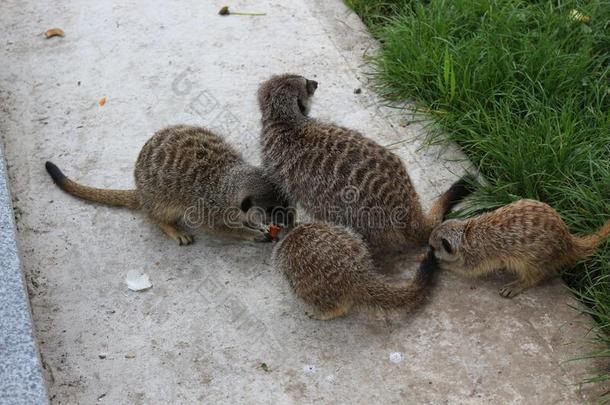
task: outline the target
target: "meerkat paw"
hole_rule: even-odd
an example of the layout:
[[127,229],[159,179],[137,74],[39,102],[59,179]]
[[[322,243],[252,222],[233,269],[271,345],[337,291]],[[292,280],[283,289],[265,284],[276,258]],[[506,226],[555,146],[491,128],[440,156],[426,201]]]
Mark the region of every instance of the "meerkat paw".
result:
[[246,239],[255,242],[260,242],[264,243],[273,241],[268,227],[262,227],[258,229],[250,228],[246,228],[246,235],[247,235]]
[[194,240],[192,236],[181,231],[174,226],[170,224],[161,223],[159,225],[163,232],[171,238],[175,240],[180,246],[192,244]]
[[270,233],[268,232],[261,231],[261,234],[256,236],[252,241],[265,243],[267,242],[271,242],[273,240]]
[[194,239],[193,236],[185,233],[180,232],[176,237],[175,239],[181,247],[182,246],[189,245],[193,243]]
[[515,281],[505,285],[500,288],[499,293],[502,297],[507,298],[512,298],[524,291],[527,287],[523,285],[520,281]]

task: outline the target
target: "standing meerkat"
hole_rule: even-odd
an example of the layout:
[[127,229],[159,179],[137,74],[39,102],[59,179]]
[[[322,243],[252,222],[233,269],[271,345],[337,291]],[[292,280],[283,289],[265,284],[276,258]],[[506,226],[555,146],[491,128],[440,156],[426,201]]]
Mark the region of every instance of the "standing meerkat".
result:
[[313,319],[329,320],[346,314],[352,306],[363,306],[383,309],[412,308],[422,300],[424,290],[438,262],[430,250],[412,281],[403,281],[393,280],[377,272],[367,246],[360,235],[344,226],[321,223],[301,224],[287,234],[275,247],[272,256],[272,261],[275,268],[286,276],[296,295],[302,299],[314,309]]
[[191,225],[200,226],[211,233],[245,240],[262,242],[271,241],[266,223],[275,209],[286,205],[280,197],[280,191],[267,178],[261,169],[246,163],[238,153],[219,136],[204,128],[181,125],[162,129],[146,142],[138,156],[134,172],[136,189],[128,190],[99,189],[82,185],[67,178],[55,164],[46,162],[46,169],[57,185],[68,193],[88,201],[143,210],[167,235],[182,245],[191,244],[194,238],[175,227],[181,220]]
[[284,193],[294,203],[299,203],[317,220],[349,226],[363,236],[375,258],[387,253],[403,251],[407,248],[426,246],[430,233],[452,206],[470,191],[463,181],[455,184],[437,200],[427,214],[423,212],[418,195],[400,158],[392,152],[356,131],[332,124],[320,122],[308,116],[311,99],[318,86],[317,82],[297,75],[287,74],[273,77],[262,84],[258,91],[258,100],[262,116],[261,142],[263,157],[263,166],[274,183],[279,185]]
[[463,220],[452,219],[444,222],[432,232],[429,242],[439,260],[440,267],[469,276],[478,276],[488,274],[500,269],[505,269],[515,273],[518,279],[502,287],[499,293],[505,297],[513,297],[528,288],[534,286],[555,275],[560,269],[573,264],[591,254],[610,235],[610,221],[606,222],[598,232],[585,236],[572,235],[558,213],[548,205],[539,201],[523,199],[502,207],[494,211]]

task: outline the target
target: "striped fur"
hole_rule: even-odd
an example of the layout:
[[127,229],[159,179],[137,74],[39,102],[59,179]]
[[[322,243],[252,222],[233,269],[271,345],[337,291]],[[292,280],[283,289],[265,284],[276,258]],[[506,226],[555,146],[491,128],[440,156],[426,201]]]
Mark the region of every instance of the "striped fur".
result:
[[275,247],[272,258],[274,267],[287,278],[295,293],[315,310],[314,318],[326,320],[344,315],[353,306],[361,306],[388,309],[400,308],[411,309],[421,302],[424,289],[437,265],[434,255],[430,253],[422,263],[414,279],[409,282],[391,280],[377,272],[367,247],[361,236],[350,229],[342,226],[320,223],[300,225],[293,230]]
[[465,188],[455,187],[435,203],[429,214],[423,212],[418,195],[400,158],[392,152],[354,130],[331,124],[319,122],[307,115],[313,93],[317,87],[317,83],[297,75],[284,75],[273,77],[261,85],[258,92],[259,105],[262,113],[262,127],[261,144],[263,155],[263,167],[267,170],[272,181],[280,186],[285,194],[303,206],[315,219],[351,227],[364,237],[374,255],[426,245],[431,230],[442,221],[443,217],[455,201],[467,193]]
[[598,232],[584,236],[572,235],[558,213],[550,206],[539,201],[523,199],[493,211],[464,220],[453,219],[444,222],[432,232],[429,242],[434,249],[442,267],[469,276],[478,276],[488,274],[501,269],[506,269],[517,274],[517,280],[503,287],[499,292],[506,297],[511,297],[554,276],[560,269],[573,264],[591,254],[610,234],[610,220]]
[[262,208],[263,212],[285,205],[278,188],[269,181],[261,169],[247,164],[233,148],[219,136],[204,128],[181,125],[166,128],[157,132],[143,147],[136,162],[134,174],[136,190],[104,190],[81,185],[67,178],[54,164],[47,162],[47,169],[54,180],[64,191],[89,201],[142,209],[167,234],[181,245],[191,243],[193,238],[176,228],[177,223],[184,220],[216,234],[254,241],[270,241],[268,230],[264,223],[270,218],[259,216],[253,219],[253,208]]

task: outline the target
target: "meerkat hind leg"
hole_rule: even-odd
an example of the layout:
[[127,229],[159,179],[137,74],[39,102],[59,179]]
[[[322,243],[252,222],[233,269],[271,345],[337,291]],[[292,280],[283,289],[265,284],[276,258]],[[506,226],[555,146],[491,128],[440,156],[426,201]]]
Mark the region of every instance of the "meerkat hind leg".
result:
[[319,320],[331,320],[343,316],[348,312],[352,305],[350,302],[346,301],[333,308],[324,310],[320,310],[316,309],[313,313],[306,313],[309,318]]
[[190,245],[193,241],[193,237],[190,235],[179,230],[175,225],[167,223],[158,222],[158,225],[164,233],[176,241],[180,245]]

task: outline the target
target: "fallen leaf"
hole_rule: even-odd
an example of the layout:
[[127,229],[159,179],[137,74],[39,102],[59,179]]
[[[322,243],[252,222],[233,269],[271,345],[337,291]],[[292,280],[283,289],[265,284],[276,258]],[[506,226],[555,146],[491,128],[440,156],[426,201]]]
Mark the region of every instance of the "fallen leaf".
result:
[[570,18],[573,20],[578,21],[584,23],[589,23],[591,19],[591,17],[582,13],[575,9],[570,10]]
[[230,11],[228,6],[224,6],[219,10],[218,14],[222,16],[233,15],[255,16],[262,16],[266,15],[266,13],[262,13],[242,12],[232,12]]
[[52,37],[59,36],[63,37],[65,35],[64,31],[60,28],[51,28],[44,33],[44,35],[47,39]]
[[101,98],[98,101],[99,106],[104,106],[107,100],[107,97],[105,96]]

